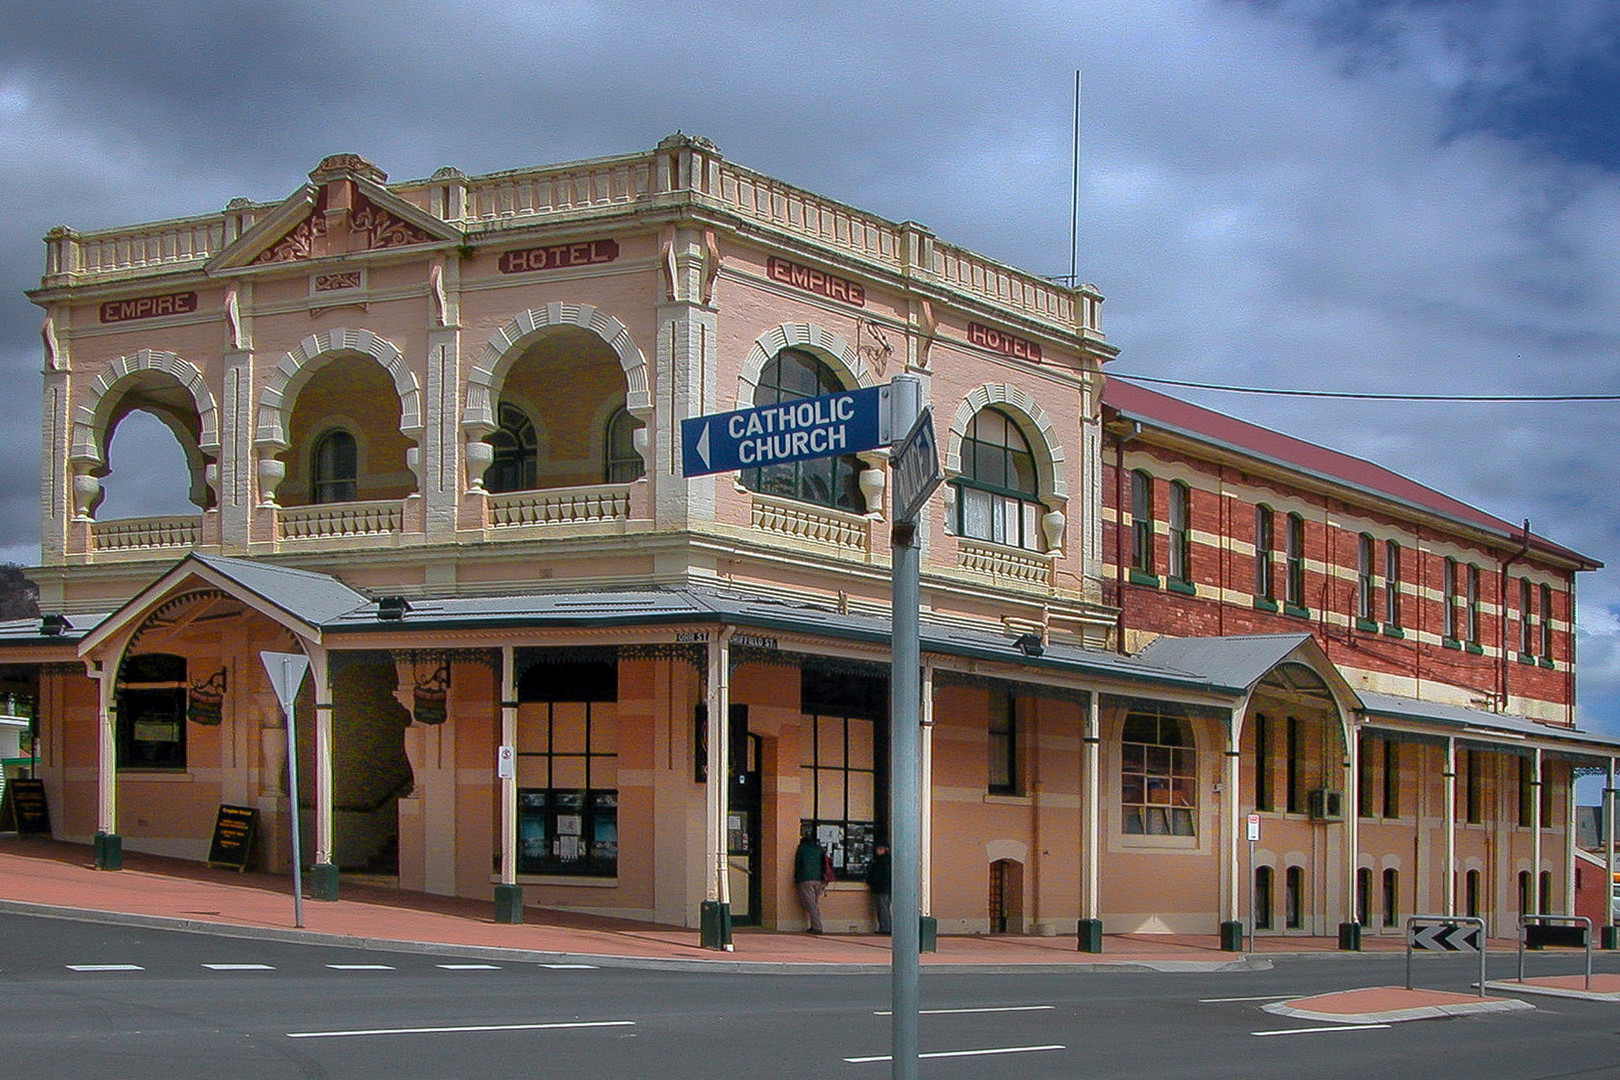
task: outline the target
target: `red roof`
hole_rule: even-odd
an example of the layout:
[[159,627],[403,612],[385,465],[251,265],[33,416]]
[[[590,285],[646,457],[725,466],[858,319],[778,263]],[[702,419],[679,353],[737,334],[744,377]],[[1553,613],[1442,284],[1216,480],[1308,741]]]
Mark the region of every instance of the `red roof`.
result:
[[[1122,377],[1108,376],[1103,396],[1104,405],[1120,416],[1342,484],[1496,534],[1517,544],[1522,527],[1494,516],[1371,462],[1252,424],[1124,381]],[[1603,564],[1532,533],[1531,549],[1575,562],[1585,569],[1597,569]]]

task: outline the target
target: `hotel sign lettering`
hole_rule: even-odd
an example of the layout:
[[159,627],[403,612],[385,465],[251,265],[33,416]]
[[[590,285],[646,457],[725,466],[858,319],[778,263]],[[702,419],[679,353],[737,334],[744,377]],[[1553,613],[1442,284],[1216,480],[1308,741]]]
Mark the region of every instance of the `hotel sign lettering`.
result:
[[99,310],[100,320],[102,324],[193,313],[198,310],[198,294],[194,292],[184,292],[103,302]]
[[774,281],[859,307],[865,307],[866,299],[864,286],[857,283],[775,257],[770,257],[767,264],[767,275]]
[[601,239],[503,252],[500,257],[499,268],[502,273],[517,273],[568,268],[613,262],[619,257],[620,247],[614,239]]
[[1017,337],[1003,331],[977,323],[969,322],[968,327],[968,342],[1015,358],[1037,361],[1043,359],[1039,343]]

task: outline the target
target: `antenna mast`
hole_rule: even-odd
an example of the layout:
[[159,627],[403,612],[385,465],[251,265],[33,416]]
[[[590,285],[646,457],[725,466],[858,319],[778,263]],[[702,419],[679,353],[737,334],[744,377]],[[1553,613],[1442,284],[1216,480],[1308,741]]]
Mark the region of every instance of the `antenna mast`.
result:
[[1073,128],[1073,169],[1071,191],[1071,211],[1070,266],[1069,283],[1072,288],[1078,286],[1077,256],[1080,155],[1081,72],[1078,68],[1075,73]]

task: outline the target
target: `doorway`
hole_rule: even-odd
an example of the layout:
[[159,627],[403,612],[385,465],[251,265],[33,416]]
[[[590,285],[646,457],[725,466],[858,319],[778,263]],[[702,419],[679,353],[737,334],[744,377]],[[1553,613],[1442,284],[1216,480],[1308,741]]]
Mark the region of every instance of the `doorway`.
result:
[[990,932],[994,934],[1023,933],[1022,899],[1023,889],[1023,865],[1014,859],[1000,859],[990,864],[989,901]]
[[730,766],[727,821],[727,853],[732,922],[737,925],[760,926],[762,899],[762,793],[761,772],[762,738],[748,730],[747,704],[733,704],[730,708],[728,730]]

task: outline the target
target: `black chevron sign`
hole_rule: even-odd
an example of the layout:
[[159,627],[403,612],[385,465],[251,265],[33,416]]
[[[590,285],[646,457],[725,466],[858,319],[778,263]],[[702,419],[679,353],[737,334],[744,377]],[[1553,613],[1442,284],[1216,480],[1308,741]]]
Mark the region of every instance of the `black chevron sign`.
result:
[[1440,924],[1414,928],[1411,934],[1411,946],[1416,949],[1431,951],[1478,952],[1481,946],[1481,930],[1478,926]]

